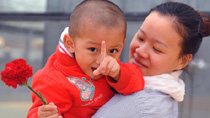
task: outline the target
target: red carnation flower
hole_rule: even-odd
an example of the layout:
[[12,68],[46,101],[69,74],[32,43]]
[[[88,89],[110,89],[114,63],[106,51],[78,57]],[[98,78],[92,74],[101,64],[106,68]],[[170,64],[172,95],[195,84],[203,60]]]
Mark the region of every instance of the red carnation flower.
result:
[[1,80],[8,86],[12,86],[15,90],[17,87],[17,85],[21,85],[20,86],[24,83],[27,83],[28,78],[32,76],[33,73],[32,72],[33,68],[29,65],[27,65],[25,60],[23,59],[16,59],[11,62],[6,64],[5,66],[5,70],[1,72]]
[[22,59],[17,59],[10,62],[5,65],[5,70],[3,71],[1,71],[1,79],[6,85],[10,87],[11,86],[15,89],[17,88],[17,84],[18,85],[22,86],[23,85],[27,87],[37,95],[42,101],[45,105],[47,104],[46,100],[42,97],[41,93],[39,91],[39,94],[31,88],[27,82],[29,77],[31,77],[33,75],[32,71],[33,69],[34,68],[29,65],[27,65],[26,60]]

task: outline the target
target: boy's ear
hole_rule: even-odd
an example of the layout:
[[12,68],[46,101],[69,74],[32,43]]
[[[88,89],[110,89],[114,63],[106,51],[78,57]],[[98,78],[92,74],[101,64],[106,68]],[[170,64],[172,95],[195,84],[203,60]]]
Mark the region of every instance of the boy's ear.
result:
[[177,70],[180,70],[184,68],[188,65],[192,58],[192,54],[184,54],[186,55],[182,55],[184,56],[182,57],[180,62],[177,68]]
[[67,34],[65,34],[63,40],[63,42],[65,46],[70,53],[74,53],[75,52],[75,48],[74,43],[71,37]]

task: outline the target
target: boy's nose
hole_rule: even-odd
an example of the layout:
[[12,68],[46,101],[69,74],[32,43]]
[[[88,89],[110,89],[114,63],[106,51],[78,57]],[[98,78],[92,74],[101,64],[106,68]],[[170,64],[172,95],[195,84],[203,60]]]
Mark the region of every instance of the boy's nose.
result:
[[101,62],[101,55],[100,53],[97,57],[96,62],[96,64],[100,64]]

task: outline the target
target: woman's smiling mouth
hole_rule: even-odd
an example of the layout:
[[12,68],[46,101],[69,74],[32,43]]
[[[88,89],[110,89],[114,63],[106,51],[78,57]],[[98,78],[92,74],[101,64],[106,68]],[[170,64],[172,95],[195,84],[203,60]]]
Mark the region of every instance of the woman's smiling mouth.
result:
[[147,68],[149,66],[147,66],[138,60],[137,60],[134,58],[133,58],[131,63],[132,63],[140,67],[144,67]]

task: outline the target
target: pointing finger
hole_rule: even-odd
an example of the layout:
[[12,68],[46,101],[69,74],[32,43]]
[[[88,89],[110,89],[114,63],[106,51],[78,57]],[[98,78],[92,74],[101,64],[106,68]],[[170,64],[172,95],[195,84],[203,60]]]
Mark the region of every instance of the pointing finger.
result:
[[101,46],[101,61],[103,61],[103,59],[107,56],[106,49],[106,42],[104,41],[102,41]]

